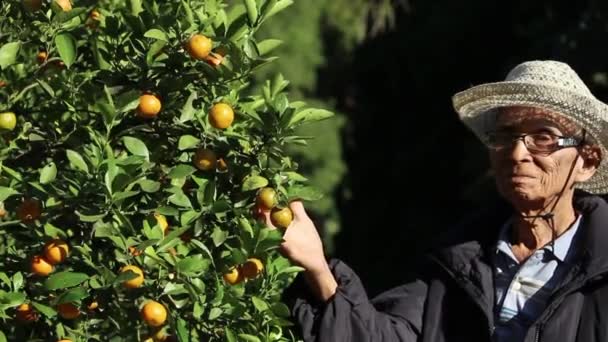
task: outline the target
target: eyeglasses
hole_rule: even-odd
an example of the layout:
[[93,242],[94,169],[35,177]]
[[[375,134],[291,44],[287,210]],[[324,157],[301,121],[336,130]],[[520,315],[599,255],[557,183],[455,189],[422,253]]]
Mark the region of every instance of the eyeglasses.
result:
[[502,131],[487,132],[486,145],[490,148],[497,150],[499,150],[511,145],[518,140],[522,140],[529,151],[533,153],[551,153],[564,148],[581,146],[582,139],[561,136],[549,133],[538,133],[518,134]]

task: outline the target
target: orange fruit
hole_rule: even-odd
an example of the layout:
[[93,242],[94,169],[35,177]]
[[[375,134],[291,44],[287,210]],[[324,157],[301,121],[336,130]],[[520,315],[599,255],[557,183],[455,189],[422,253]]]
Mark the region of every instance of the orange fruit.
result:
[[45,258],[39,255],[37,255],[32,258],[30,265],[31,269],[31,272],[39,276],[47,276],[51,273],[53,272],[54,268],[52,264],[48,262]]
[[216,153],[209,149],[199,148],[195,153],[193,160],[195,167],[203,171],[207,171],[214,170],[216,165],[217,159]]
[[24,223],[31,223],[38,219],[41,215],[41,211],[40,202],[35,199],[30,198],[25,200],[17,207],[17,217]]
[[272,188],[268,187],[264,187],[266,188],[263,188],[258,192],[256,200],[259,206],[263,209],[269,210],[275,207],[277,203],[277,195],[276,191]]
[[11,131],[15,129],[17,120],[15,113],[11,112],[2,112],[4,113],[0,113],[0,131],[4,130]]
[[54,239],[46,243],[44,247],[44,254],[45,258],[49,263],[53,264],[57,264],[63,262],[66,258],[69,252],[69,247],[66,242],[58,239]]
[[48,56],[47,52],[45,51],[41,51],[37,54],[36,58],[39,64],[41,64],[45,62],[47,60]]
[[234,285],[240,283],[243,279],[243,277],[239,267],[231,267],[227,273],[223,274],[223,278],[225,282],[231,285]]
[[210,65],[216,67],[222,64],[224,57],[221,55],[217,53],[211,52],[208,56],[204,58],[205,62],[206,62]]
[[67,319],[69,320],[74,319],[80,316],[80,312],[78,307],[71,303],[62,303],[57,306],[57,310],[59,314],[62,318]]
[[5,210],[4,203],[0,201],[0,218],[3,218],[7,215],[7,211]]
[[250,279],[256,278],[259,274],[261,274],[264,268],[262,261],[256,258],[249,258],[241,267],[241,269],[242,273],[245,278]]
[[155,118],[161,110],[162,107],[160,99],[156,96],[151,94],[143,94],[139,99],[139,105],[137,109],[137,114],[139,117],[148,119]]
[[42,6],[42,0],[23,0],[22,3],[22,4],[27,11],[32,12],[40,10]]
[[59,340],[56,342],[72,342],[72,340],[66,339],[61,339],[63,340]]
[[19,305],[16,310],[16,319],[23,323],[27,323],[35,321],[38,319],[38,315],[31,305],[26,303],[22,303],[24,304]]
[[99,307],[99,305],[98,301],[94,300],[92,300],[87,304],[87,308],[89,311],[93,311]]
[[54,0],[55,3],[64,11],[70,11],[72,8],[72,4],[70,0]]
[[222,158],[219,158],[217,161],[217,169],[222,172],[224,172],[228,170],[228,166],[226,161]]
[[196,59],[201,60],[207,57],[211,53],[213,43],[211,39],[203,35],[199,34],[196,34],[191,37],[186,45],[186,49],[191,57]]
[[122,273],[127,271],[131,271],[137,274],[138,274],[138,276],[130,280],[125,281],[123,282],[123,286],[130,289],[141,287],[144,281],[144,276],[143,272],[138,266],[132,265],[128,265],[124,267],[123,267],[120,272]]
[[0,80],[0,88],[5,87],[7,84],[4,80]]
[[169,225],[165,216],[159,213],[154,213],[154,218],[155,218],[157,223],[162,230],[163,230],[164,234],[167,234],[169,226]]
[[167,318],[167,310],[162,304],[155,301],[148,301],[142,308],[140,313],[142,318],[149,326],[156,327],[160,326],[164,324]]
[[128,249],[129,253],[133,256],[138,256],[142,254],[142,251],[133,246],[129,246]]
[[90,12],[89,17],[90,18],[93,20],[98,21],[101,19],[101,15],[99,11],[98,10],[94,10]]
[[293,220],[293,214],[290,208],[286,207],[287,208],[274,208],[272,211],[270,216],[272,224],[280,228],[286,229],[290,224]]
[[234,119],[234,113],[233,109],[230,105],[223,103],[218,103],[213,105],[209,112],[209,121],[212,126],[219,129],[225,129],[229,127],[233,123]]

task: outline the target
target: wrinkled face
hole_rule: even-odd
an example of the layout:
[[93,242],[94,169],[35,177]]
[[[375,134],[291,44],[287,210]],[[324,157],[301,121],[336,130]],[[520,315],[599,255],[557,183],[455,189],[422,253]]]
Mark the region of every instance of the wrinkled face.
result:
[[[557,196],[565,186],[565,193],[572,191],[574,183],[586,181],[592,176],[599,161],[599,147],[581,146],[558,148],[549,152],[543,152],[535,151],[531,144],[538,142],[540,146],[544,141],[544,137],[558,139],[554,137],[580,138],[581,129],[565,117],[543,110],[527,107],[509,107],[501,110],[498,116],[495,130],[501,134],[503,142],[509,141],[499,148],[490,148],[490,159],[495,175],[498,189],[502,196],[516,206],[521,207],[542,207]],[[583,149],[594,149],[595,161],[580,157],[579,151]],[[528,138],[528,148],[523,139],[515,138],[524,134],[534,134],[535,140]],[[505,139],[505,137],[516,137],[512,139]]]

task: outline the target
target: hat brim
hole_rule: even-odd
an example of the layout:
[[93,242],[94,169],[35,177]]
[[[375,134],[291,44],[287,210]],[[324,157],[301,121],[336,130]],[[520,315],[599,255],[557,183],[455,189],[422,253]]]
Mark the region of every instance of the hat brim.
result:
[[602,160],[594,176],[586,182],[577,184],[577,188],[596,194],[608,193],[608,106],[596,99],[590,93],[588,96],[567,91],[561,88],[540,84],[506,81],[479,85],[453,95],[453,105],[460,118],[477,136],[481,141],[485,140],[486,133],[495,126],[496,114],[496,109],[503,107],[518,106],[525,106],[545,109],[564,116],[582,128],[598,142],[602,155]]

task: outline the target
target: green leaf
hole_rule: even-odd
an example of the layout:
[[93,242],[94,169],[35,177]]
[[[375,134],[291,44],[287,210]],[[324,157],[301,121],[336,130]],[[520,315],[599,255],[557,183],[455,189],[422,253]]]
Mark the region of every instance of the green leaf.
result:
[[178,336],[178,340],[181,342],[189,342],[189,337],[190,335],[187,328],[187,324],[185,320],[181,318],[178,318],[176,331]]
[[216,226],[211,236],[215,246],[217,247],[224,243],[228,236],[228,233],[220,228]]
[[244,4],[246,8],[249,24],[250,27],[254,27],[256,24],[259,15],[257,5],[255,0],[244,0]]
[[48,96],[55,97],[55,93],[51,86],[46,82],[40,79],[36,79],[36,81],[45,91],[45,92],[50,95]]
[[142,190],[148,193],[152,193],[157,192],[160,188],[161,184],[158,182],[147,179],[145,179],[138,182]]
[[287,171],[289,172],[287,172],[282,173],[288,177],[288,179],[293,180],[297,182],[304,182],[308,180],[307,178],[300,174],[296,172]]
[[199,144],[200,141],[201,140],[191,135],[184,135],[180,137],[178,144],[178,149],[181,150],[186,150],[195,147]]
[[183,259],[176,263],[176,267],[177,271],[187,275],[196,275],[207,270],[211,263],[209,259],[203,258],[203,256],[199,254],[199,255],[190,256]]
[[267,13],[265,13],[263,20],[266,20],[276,14],[282,11],[288,7],[289,6],[293,4],[293,0],[279,0],[281,1],[277,1],[273,7],[269,9]]
[[75,62],[77,53],[75,40],[70,33],[63,33],[55,36],[55,44],[58,50],[60,56],[63,61],[68,68]]
[[90,173],[87,165],[83,158],[78,152],[68,149],[67,148],[66,153],[67,157],[70,162],[71,167],[77,170],[80,170],[86,173]]
[[258,43],[258,50],[260,54],[262,56],[267,54],[278,47],[283,44],[283,41],[278,39],[267,39]]
[[57,301],[57,304],[74,302],[78,302],[85,298],[89,296],[87,291],[85,288],[81,287],[77,287],[69,290],[65,292],[61,295],[60,296]]
[[7,342],[7,339],[5,334],[1,331],[0,332],[0,342]]
[[136,138],[132,137],[124,137],[123,142],[128,151],[135,155],[144,157],[147,160],[149,160],[149,152],[145,144],[140,140]]
[[289,274],[294,273],[301,272],[305,270],[303,267],[297,266],[289,266],[287,267],[282,269],[277,272],[277,275],[282,274]]
[[53,238],[60,238],[65,239],[67,238],[67,234],[60,229],[56,227],[50,223],[45,223],[44,228],[44,232],[46,236]]
[[184,178],[194,173],[196,170],[193,166],[185,164],[180,164],[175,167],[169,172],[168,177],[172,179],[180,178]]
[[243,191],[248,191],[258,189],[266,186],[270,183],[269,182],[265,177],[260,176],[252,175],[254,176],[247,177],[244,182],[242,188]]
[[188,196],[183,193],[177,193],[170,196],[169,195],[168,201],[176,205],[183,207],[192,208],[192,205]]
[[21,304],[25,301],[26,297],[25,294],[18,292],[3,292],[0,296],[0,310],[4,308],[8,308],[15,307]]
[[162,30],[156,29],[151,29],[144,33],[144,37],[150,38],[163,41],[165,42],[169,42],[169,41],[166,34]]
[[43,304],[36,302],[32,302],[31,304],[33,305],[36,310],[36,311],[40,312],[45,316],[48,318],[52,318],[56,316],[57,312],[52,308]]
[[19,194],[19,192],[11,188],[5,187],[0,186],[0,201],[3,201],[10,197],[14,195]]
[[77,211],[75,212],[79,217],[81,222],[96,222],[106,216],[106,214],[88,215],[83,214]]
[[274,314],[280,317],[286,318],[290,317],[290,312],[289,307],[285,304],[280,302],[276,302],[271,305],[271,309]]
[[83,273],[79,273],[67,271],[53,274],[45,281],[45,286],[47,290],[54,290],[66,288],[76,286],[89,279],[88,275]]
[[11,42],[3,45],[0,49],[0,68],[3,69],[15,63],[21,44],[20,42]]
[[296,124],[296,123],[300,123],[312,121],[319,121],[330,118],[335,114],[330,111],[322,109],[310,108],[309,109],[305,109],[294,114],[288,124],[288,128]]
[[237,335],[244,340],[248,342],[261,342],[261,340],[257,337],[253,335],[242,333]]
[[297,199],[308,201],[315,201],[319,200],[323,197],[323,193],[316,189],[311,186],[295,185],[287,188],[287,196],[289,201]]
[[51,163],[43,167],[40,171],[40,177],[39,182],[42,184],[46,184],[50,183],[55,180],[57,172],[57,170],[56,166],[54,162],[51,162]]
[[252,296],[252,302],[254,306],[256,309],[257,310],[261,312],[268,310],[269,308],[268,304],[262,299],[258,297],[254,296]]
[[179,121],[182,123],[188,122],[194,118],[195,112],[195,110],[193,106],[193,102],[197,97],[197,93],[193,91],[192,90],[188,98],[181,111],[181,115]]
[[237,342],[236,336],[235,336],[234,332],[227,327],[225,327],[225,336],[227,340],[227,342]]
[[223,312],[222,309],[215,307],[211,309],[209,315],[209,320],[213,320],[221,316],[222,312]]

